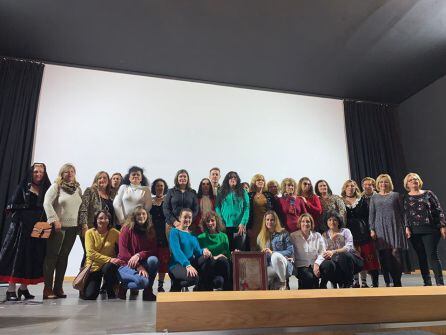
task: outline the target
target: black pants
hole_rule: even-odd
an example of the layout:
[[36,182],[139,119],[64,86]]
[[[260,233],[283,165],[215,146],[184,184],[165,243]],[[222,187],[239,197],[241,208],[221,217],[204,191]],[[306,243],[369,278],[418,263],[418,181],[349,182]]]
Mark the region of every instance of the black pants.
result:
[[401,249],[385,249],[383,250],[379,250],[379,256],[382,269],[384,273],[386,272],[390,274],[394,287],[402,287],[401,281],[402,273],[402,263],[403,265]]
[[221,289],[227,291],[232,290],[231,265],[231,261],[223,257],[216,260],[212,258],[205,262],[203,264],[201,268],[201,278],[199,286],[199,290],[210,291],[214,289]]
[[118,266],[112,263],[106,263],[99,271],[91,272],[88,279],[83,292],[82,298],[86,300],[94,300],[98,297],[102,281],[102,278],[104,278],[104,285],[108,295],[110,296],[114,296],[114,287],[119,283],[118,270]]
[[[198,276],[194,277],[187,276],[187,272],[186,267],[181,266],[180,264],[176,264],[173,268],[169,270],[169,276],[171,279],[172,284],[171,289],[172,292],[176,292],[181,291],[181,288],[196,285],[198,285],[201,280],[205,281],[210,276],[207,272],[209,268],[208,263],[211,259],[205,259],[203,255],[198,258],[199,259],[195,258],[191,261],[191,265],[198,271]],[[203,285],[207,285],[204,282]]]
[[326,279],[332,282],[334,286],[338,285],[341,287],[351,287],[353,283],[353,278],[355,274],[360,272],[363,266],[363,261],[349,252],[344,252],[335,255],[332,259],[326,260],[321,264],[320,269],[322,281],[321,282],[321,286],[326,286]]
[[238,233],[238,227],[227,227],[226,229],[226,233],[228,237],[230,251],[234,251],[236,249],[241,251],[245,251],[246,249],[246,241],[247,243],[246,237],[246,233],[242,235],[243,236],[238,235],[234,237],[234,234]]
[[444,285],[442,271],[442,267],[441,262],[439,258],[438,251],[437,247],[440,240],[440,232],[436,232],[431,234],[413,234],[409,240],[416,252],[418,257],[420,269],[425,285],[431,284],[431,281],[429,269],[429,262],[430,260],[430,265],[434,273],[437,286],[438,285]]
[[301,267],[297,268],[298,288],[301,289],[315,289],[319,288],[319,278],[315,276],[312,265],[308,267]]

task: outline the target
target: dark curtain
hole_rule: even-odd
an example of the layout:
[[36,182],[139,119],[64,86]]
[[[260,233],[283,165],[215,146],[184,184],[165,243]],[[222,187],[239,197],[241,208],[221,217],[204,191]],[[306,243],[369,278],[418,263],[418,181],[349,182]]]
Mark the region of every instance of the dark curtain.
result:
[[405,175],[405,165],[400,136],[396,115],[396,106],[381,104],[351,101],[344,101],[344,111],[351,178],[359,183],[364,177],[369,176],[375,179],[379,174],[386,173],[390,175],[394,184],[395,190],[401,192],[403,191],[403,179]]
[[35,126],[40,90],[44,68],[44,64],[29,61],[0,58],[0,239],[4,235],[5,227],[5,208],[9,199],[22,178],[31,164],[34,136]]

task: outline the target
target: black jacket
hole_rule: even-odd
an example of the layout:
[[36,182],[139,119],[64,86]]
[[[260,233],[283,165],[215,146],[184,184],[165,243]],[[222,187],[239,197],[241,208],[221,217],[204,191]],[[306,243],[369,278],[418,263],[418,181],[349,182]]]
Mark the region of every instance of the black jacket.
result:
[[163,210],[166,221],[167,224],[172,225],[175,221],[179,219],[180,211],[184,208],[188,208],[192,210],[194,219],[198,215],[199,207],[196,192],[192,189],[186,190],[185,192],[181,192],[181,190],[176,187],[173,188],[169,189],[165,197],[163,205]]

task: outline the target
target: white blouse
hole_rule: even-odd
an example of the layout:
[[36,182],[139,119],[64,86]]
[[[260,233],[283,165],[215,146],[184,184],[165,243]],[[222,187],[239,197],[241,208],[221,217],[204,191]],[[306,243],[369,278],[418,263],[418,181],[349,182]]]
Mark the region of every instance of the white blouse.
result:
[[305,238],[300,230],[299,230],[290,234],[291,241],[294,247],[294,261],[295,267],[308,267],[315,263],[319,265],[325,260],[322,255],[326,250],[325,244],[323,239],[320,233],[311,231],[307,240]]
[[121,185],[115,198],[113,202],[113,206],[115,211],[116,216],[121,224],[122,224],[138,205],[143,206],[148,213],[152,206],[152,202],[151,191],[148,186],[134,186],[136,185]]

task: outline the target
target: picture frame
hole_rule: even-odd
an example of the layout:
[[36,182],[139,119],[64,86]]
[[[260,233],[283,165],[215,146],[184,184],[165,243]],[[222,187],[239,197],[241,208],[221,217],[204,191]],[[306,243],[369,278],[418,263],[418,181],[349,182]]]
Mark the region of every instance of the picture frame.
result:
[[266,254],[261,252],[242,252],[238,251],[232,253],[233,267],[233,287],[234,291],[257,290],[268,290],[267,265],[267,261]]

